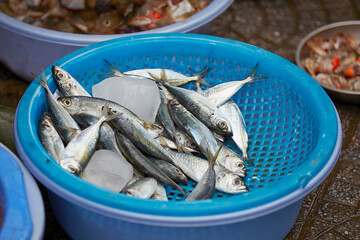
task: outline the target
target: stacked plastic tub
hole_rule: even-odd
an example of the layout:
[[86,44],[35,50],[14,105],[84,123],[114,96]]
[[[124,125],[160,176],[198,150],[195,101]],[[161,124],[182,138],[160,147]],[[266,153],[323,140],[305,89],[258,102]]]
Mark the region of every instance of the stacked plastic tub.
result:
[[[54,63],[69,72],[91,93],[91,86],[103,79],[97,77],[109,71],[103,59],[110,61],[122,71],[133,69],[150,68],[167,68],[186,74],[190,73],[190,68],[199,71],[205,67],[211,68],[205,80],[213,84],[245,78],[259,61],[257,76],[266,78],[246,85],[233,97],[244,115],[249,136],[249,155],[254,161],[254,166],[247,166],[247,175],[245,180],[250,192],[236,195],[217,192],[212,199],[202,201],[184,202],[183,194],[167,186],[167,192],[170,200],[166,202],[140,199],[102,189],[86,182],[62,169],[42,147],[37,134],[39,115],[46,109],[45,92],[37,81],[33,81],[23,96],[18,106],[14,125],[16,146],[20,155],[27,167],[39,181],[48,188],[52,208],[58,220],[68,234],[75,239],[254,239],[283,239],[295,222],[304,197],[324,180],[337,161],[341,146],[341,125],[335,108],[323,89],[307,73],[281,57],[256,47],[228,39],[192,34],[149,34],[111,40],[86,47],[64,57]],[[51,90],[56,90],[49,66],[45,71]],[[188,192],[193,188],[194,181],[189,181],[189,185],[182,185],[183,189]],[[227,140],[226,145],[239,152],[233,142]],[[187,88],[195,88],[194,84],[187,84]]]
[[38,73],[48,65],[69,53],[86,46],[99,42],[120,37],[131,36],[146,33],[173,33],[178,32],[183,33],[188,32],[205,34],[208,33],[212,20],[222,13],[232,4],[233,0],[213,0],[210,4],[201,11],[186,19],[180,22],[152,30],[135,33],[110,35],[80,34],[75,34],[50,30],[34,26],[20,21],[0,12],[0,43],[2,47],[0,49],[0,59],[2,63],[19,76],[29,81],[34,80],[30,72]]
[[21,162],[7,147],[0,143],[0,161],[1,165],[0,170],[0,190],[1,212],[0,239],[23,240],[37,240],[42,238],[44,230],[45,222],[44,208],[42,198],[36,182]]

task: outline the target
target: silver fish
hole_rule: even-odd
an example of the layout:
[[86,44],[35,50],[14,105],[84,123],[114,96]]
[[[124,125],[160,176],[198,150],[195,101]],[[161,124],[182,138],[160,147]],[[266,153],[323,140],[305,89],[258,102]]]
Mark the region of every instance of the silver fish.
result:
[[177,138],[175,125],[173,121],[167,105],[168,101],[165,91],[168,91],[160,84],[158,84],[161,102],[158,110],[156,118],[159,123],[163,126],[170,137],[174,140],[178,150],[181,151],[181,146]]
[[136,181],[145,177],[144,175],[134,168],[133,169],[133,175],[131,179],[130,180],[126,185],[127,186],[135,182]]
[[119,132],[116,132],[116,136],[117,142],[121,151],[123,155],[134,167],[143,172],[149,176],[153,177],[160,181],[169,185],[186,195],[180,186],[179,186],[168,176],[156,165],[139,151],[131,141],[125,136]]
[[173,99],[169,101],[169,108],[172,114],[174,120],[178,127],[184,130],[188,135],[192,137],[197,144],[201,152],[209,159],[213,158],[218,148],[217,142],[212,133],[205,125],[194,116],[184,107],[177,101],[177,100]]
[[74,115],[84,113],[99,118],[101,117],[103,107],[104,107],[105,103],[108,103],[110,108],[115,111],[122,114],[122,116],[126,116],[137,122],[147,130],[152,130],[156,132],[156,135],[158,135],[158,131],[162,131],[162,127],[156,124],[148,122],[142,120],[134,113],[128,109],[112,101],[107,100],[102,98],[82,96],[69,96],[67,97],[62,97],[58,98],[58,102],[71,114],[69,115]]
[[219,108],[227,117],[230,122],[231,125],[233,130],[233,134],[232,138],[241,151],[242,153],[242,160],[246,162],[249,162],[250,160],[247,152],[248,148],[248,135],[246,131],[246,126],[245,121],[241,112],[238,106],[233,100],[229,100],[229,101],[220,106]]
[[[160,136],[156,138],[155,138],[163,147],[173,149],[171,150],[178,149],[178,147],[175,142],[168,138],[166,137]],[[189,153],[194,152],[199,152],[198,150],[191,148],[183,146],[182,151],[185,152]],[[191,141],[194,145],[195,143],[195,148],[197,148],[197,146],[195,142]]]
[[97,122],[97,123],[90,126],[74,137],[67,145],[64,151],[63,157],[60,161],[60,166],[66,170],[74,174],[80,174],[85,168],[94,152],[95,152],[97,142],[99,137],[100,127],[104,121],[109,121],[118,115],[108,115],[107,111],[108,111],[106,104],[103,111],[103,115]]
[[131,184],[126,186],[122,191],[123,193],[127,195],[144,199],[149,199],[154,193],[157,187],[157,180],[151,177],[147,177],[138,180]]
[[[98,142],[101,147],[101,148],[106,149],[112,151],[121,155],[121,152],[116,142],[115,133],[111,126],[105,122],[101,125],[100,130],[100,134]],[[84,128],[88,127],[94,124],[99,120],[95,117],[90,115],[84,114],[76,114],[78,115],[73,115],[73,117],[80,126]]]
[[258,66],[259,63],[257,63],[252,71],[248,76],[248,77],[242,80],[225,82],[214,86],[205,90],[201,91],[199,85],[198,86],[198,92],[203,96],[207,98],[213,105],[218,106],[219,106],[224,103],[228,100],[237,92],[247,83],[252,82],[256,80],[255,76]]
[[212,159],[209,159],[209,165],[206,171],[199,181],[195,188],[193,190],[188,196],[185,200],[185,201],[189,201],[207,199],[211,199],[215,192],[216,176],[216,174],[214,168],[216,160],[222,147],[220,147],[217,151],[215,155]]
[[151,197],[153,199],[159,200],[162,201],[168,201],[168,200],[165,187],[162,185],[160,181],[157,181],[157,186],[154,193]]
[[163,85],[176,97],[178,101],[203,123],[211,129],[217,133],[222,135],[231,136],[232,132],[231,127],[228,121],[225,117],[219,110],[216,106],[215,106],[205,97],[195,91],[190,90],[178,87],[171,86],[170,84],[166,82],[166,78],[162,77],[159,81],[164,81]]
[[[208,168],[209,164],[207,160],[185,153],[181,153],[173,151],[170,151],[176,162],[176,163],[186,175],[198,183]],[[247,192],[248,190],[245,184],[241,178],[237,175],[220,166],[216,165],[214,167],[216,175],[216,182],[215,186],[217,190],[233,194]]]
[[245,177],[246,175],[246,170],[244,162],[240,157],[238,154],[228,147],[219,142],[218,141],[219,146],[223,147],[222,148],[217,159],[216,160],[216,164],[221,166],[234,173],[240,176],[241,177]]
[[149,159],[153,162],[167,175],[176,182],[179,183],[186,185],[187,183],[187,178],[183,172],[177,167],[172,164],[165,161],[150,157],[147,158]]
[[64,152],[65,147],[63,142],[54,125],[53,126],[52,118],[48,112],[43,112],[41,118],[41,123],[39,131],[41,133],[39,134],[40,140],[45,149],[54,160],[55,160],[58,164],[61,159]]
[[64,96],[91,96],[82,86],[81,84],[66,71],[58,66],[52,65],[52,71],[56,86],[63,95]]
[[80,127],[78,125],[75,120],[74,120],[63,106],[56,100],[51,91],[49,88],[46,77],[44,72],[42,72],[42,77],[41,79],[37,77],[37,76],[33,74],[40,83],[45,90],[46,100],[49,110],[52,114],[53,118],[52,119],[55,126],[58,131],[59,134],[64,141],[66,143],[67,143],[77,134],[75,130],[81,131]]

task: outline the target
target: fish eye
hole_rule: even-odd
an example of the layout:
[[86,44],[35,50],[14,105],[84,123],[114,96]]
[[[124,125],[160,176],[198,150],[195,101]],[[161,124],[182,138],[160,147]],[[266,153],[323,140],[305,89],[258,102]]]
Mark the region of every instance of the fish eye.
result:
[[71,106],[72,103],[70,99],[64,99],[63,102],[65,105],[66,106]]
[[218,126],[222,129],[228,128],[227,127],[227,123],[224,121],[220,121],[218,124]]
[[117,114],[118,112],[119,111],[113,110],[111,110],[112,113]]
[[68,168],[71,173],[75,174],[77,171],[75,167],[71,165],[68,167]]
[[235,178],[233,181],[233,185],[235,185],[236,186],[241,184],[241,180],[239,178]]
[[132,193],[128,191],[125,191],[124,194],[132,196]]
[[197,144],[193,142],[191,144],[190,142],[190,147],[194,149],[197,147]]
[[239,163],[236,165],[240,168],[243,168],[244,166],[244,164],[243,163]]
[[58,78],[62,79],[64,76],[64,74],[60,72],[57,74]]

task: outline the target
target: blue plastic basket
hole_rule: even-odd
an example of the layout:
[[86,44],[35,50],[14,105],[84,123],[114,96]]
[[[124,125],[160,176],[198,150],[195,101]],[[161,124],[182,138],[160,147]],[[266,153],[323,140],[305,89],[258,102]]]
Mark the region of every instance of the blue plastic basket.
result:
[[[40,143],[37,132],[39,115],[46,107],[44,91],[36,80],[31,84],[22,98],[17,110],[15,125],[16,146],[20,155],[29,169],[49,190],[54,211],[60,222],[72,238],[104,238],[104,233],[110,239],[120,235],[125,239],[162,239],[174,237],[191,239],[224,237],[228,238],[271,239],[284,237],[292,226],[296,218],[304,196],[321,183],[330,172],[338,157],[341,145],[341,129],[340,122],[333,104],[320,86],[307,73],[281,57],[256,47],[228,39],[192,34],[151,34],[117,39],[95,44],[77,51],[53,63],[68,71],[91,92],[91,86],[100,81],[98,75],[110,71],[103,60],[107,59],[123,71],[132,69],[149,68],[165,68],[188,74],[190,68],[200,71],[206,66],[211,68],[206,80],[212,84],[244,78],[255,64],[260,61],[258,75],[268,78],[245,85],[234,97],[244,115],[249,135],[249,156],[255,161],[253,167],[249,167],[245,180],[250,192],[233,196],[219,191],[212,200],[188,202],[181,201],[184,197],[177,191],[167,187],[170,202],[138,199],[102,189],[84,181],[62,169],[46,152]],[[50,82],[50,89],[55,89],[50,66],[45,71]],[[240,152],[232,142],[227,141],[234,151]],[[191,189],[195,186],[191,180],[186,189]],[[81,222],[81,226],[72,223],[74,218]],[[188,88],[195,87],[189,83]]]

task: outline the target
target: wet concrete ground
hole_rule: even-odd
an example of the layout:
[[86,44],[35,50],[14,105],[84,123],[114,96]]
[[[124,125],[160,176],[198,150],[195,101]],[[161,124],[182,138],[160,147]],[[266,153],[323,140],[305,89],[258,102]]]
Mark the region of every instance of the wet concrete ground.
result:
[[[349,20],[360,20],[360,0],[303,0],[299,1],[273,0],[235,0],[231,7],[214,21],[209,34],[241,41],[255,45],[275,53],[295,63],[295,54],[296,48],[301,39],[313,30],[328,23]],[[287,236],[285,240],[302,239],[360,239],[360,109],[359,105],[343,103],[333,99],[333,101],[341,119],[343,136],[343,145],[339,160],[329,177],[317,188],[307,196],[306,196],[297,220],[294,226]],[[28,85],[0,64],[0,104],[14,108]],[[46,217],[46,227],[44,239],[69,239],[56,220],[52,212],[47,199],[46,191],[41,187],[45,201]]]

